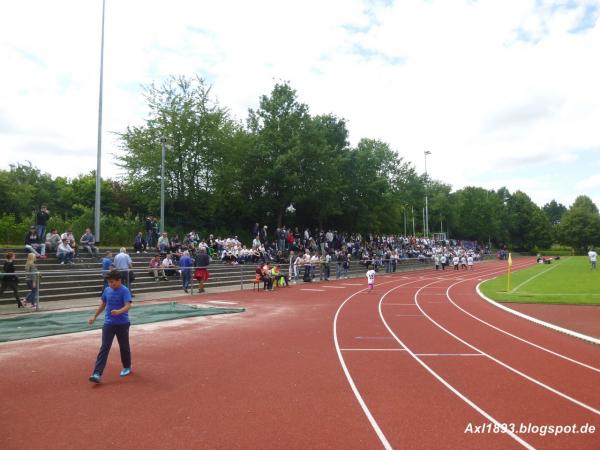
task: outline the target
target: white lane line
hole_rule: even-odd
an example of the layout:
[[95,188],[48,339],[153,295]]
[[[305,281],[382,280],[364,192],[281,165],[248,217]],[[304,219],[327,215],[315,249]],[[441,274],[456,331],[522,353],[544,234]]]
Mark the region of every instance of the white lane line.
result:
[[490,355],[464,340],[459,337],[441,325],[432,318],[423,310],[418,301],[418,296],[421,290],[420,288],[415,294],[415,302],[420,311],[434,324],[439,328],[460,342],[466,345],[470,348],[487,356],[491,360],[520,376],[545,389],[595,414],[600,415],[600,411],[591,406],[584,403],[528,375]]
[[514,293],[518,291],[518,289],[527,284],[536,278],[553,269],[561,265],[562,264],[558,263],[557,264],[527,279],[523,282],[515,287],[510,291],[510,293]]
[[[569,335],[596,344],[600,344],[600,339],[589,336],[567,329],[558,326],[541,320],[504,306],[500,303],[490,299],[483,294],[480,289],[481,282],[475,287],[478,295],[489,303],[507,312],[535,323]],[[473,317],[485,324],[514,338],[540,349],[559,357],[588,368],[600,373],[600,369],[586,364],[531,342],[496,327],[474,316]],[[462,310],[457,304],[456,306]],[[469,315],[471,314],[465,311]]]
[[[382,308],[382,304],[387,294],[395,289],[395,288],[385,293],[381,298],[379,304],[379,312],[380,318],[387,330],[402,347],[424,368],[434,377],[452,392],[470,406],[476,411],[498,427],[502,427],[501,423],[455,388],[430,367],[419,357],[406,346],[402,340],[395,334],[386,321],[383,315]],[[509,430],[505,433],[529,450],[535,450],[535,448]]]
[[214,300],[212,301],[207,301],[207,303],[216,304],[222,304],[233,305],[237,305],[238,303],[239,302],[224,301],[220,301]]
[[[387,450],[392,448],[387,439],[368,408],[356,386],[343,357],[339,345],[337,333],[337,321],[340,313],[344,306],[354,297],[360,293],[365,292],[367,289],[361,289],[348,297],[340,305],[337,310],[333,320],[333,337],[337,355],[341,366],[349,384],[358,402],[385,449]],[[417,282],[417,278],[397,286],[395,289]],[[526,448],[533,450],[534,448],[517,437],[513,436],[512,437],[523,443]],[[435,376],[440,378],[433,372],[418,358],[413,355],[414,358],[428,370],[435,374]],[[395,339],[405,348],[406,348],[393,333],[385,323],[386,326]],[[390,283],[394,281],[387,281],[379,285]],[[494,421],[497,425],[501,427],[500,422]],[[486,418],[493,420],[488,414]],[[380,317],[381,315],[381,301],[380,303]],[[401,277],[405,279],[410,279],[407,277]]]
[[316,289],[306,288],[302,288],[299,290],[306,291],[322,292],[326,292],[325,291],[324,289]]
[[416,356],[435,356],[433,357],[442,356],[462,356],[460,357],[469,356],[484,356],[483,354],[477,353],[415,353]]
[[405,349],[397,348],[388,348],[390,349],[382,348],[343,348],[342,351],[406,351]]

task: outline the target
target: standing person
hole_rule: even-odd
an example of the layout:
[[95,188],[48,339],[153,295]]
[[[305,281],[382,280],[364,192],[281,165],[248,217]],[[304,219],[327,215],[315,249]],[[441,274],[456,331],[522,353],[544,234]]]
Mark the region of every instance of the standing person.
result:
[[128,312],[132,304],[132,296],[128,288],[122,285],[121,279],[121,275],[117,270],[113,270],[107,276],[109,287],[102,293],[102,302],[94,314],[88,321],[91,326],[100,314],[105,310],[105,315],[104,324],[102,330],[102,343],[97,358],[93,374],[89,378],[90,382],[100,383],[103,372],[107,362],[109,353],[115,336],[118,340],[123,368],[119,375],[123,377],[128,376],[131,372],[131,356],[129,340],[129,332],[130,324]]
[[375,279],[376,272],[374,271],[372,267],[370,267],[366,274],[368,285],[368,286],[369,291],[372,291],[374,287]]
[[588,255],[591,265],[591,269],[594,270],[596,269],[597,257],[598,256],[596,251],[592,248],[591,248],[588,253]]
[[108,282],[106,277],[111,270],[114,269],[113,260],[113,255],[111,251],[107,251],[101,262],[102,268],[101,273],[103,280],[103,286],[102,293],[108,286]]
[[465,255],[462,255],[460,259],[461,265],[461,269],[467,270],[467,259]]
[[434,262],[436,271],[439,270],[440,266],[440,258],[438,254],[434,255]]
[[179,264],[181,269],[182,279],[182,287],[187,294],[190,286],[191,276],[191,271],[193,264],[192,259],[189,254],[189,251],[185,250],[181,258],[180,259]]
[[145,220],[146,239],[147,245],[149,248],[155,247],[154,237],[153,224],[153,217],[150,215],[148,215]]
[[114,262],[113,262],[115,269],[120,272],[120,282],[127,287],[133,297],[134,297],[131,286],[134,279],[132,268],[132,261],[130,256],[128,255],[125,247],[121,247],[119,253],[114,258]]
[[470,253],[467,258],[467,262],[468,270],[469,270],[473,269],[473,263],[474,259],[472,255]]
[[195,277],[199,284],[198,291],[200,293],[204,292],[204,283],[209,279],[209,273],[207,269],[210,264],[210,258],[206,252],[206,248],[201,248],[199,252],[196,257],[195,264],[196,268],[194,273],[194,277]]
[[38,308],[39,277],[39,272],[35,264],[36,256],[32,253],[28,253],[25,266],[26,278],[26,283],[29,289],[30,289],[30,293],[26,296],[25,301],[29,303],[32,308]]
[[14,260],[16,255],[12,252],[6,252],[6,259],[3,265],[3,274],[0,285],[0,295],[2,295],[7,287],[11,289],[14,293],[18,308],[24,307],[19,295],[18,286],[18,279],[17,275],[14,275],[15,271]]
[[49,219],[49,212],[46,206],[42,205],[40,209],[36,215],[36,229],[37,235],[41,241],[44,241],[46,236],[45,232],[47,223]]
[[440,256],[440,261],[442,269],[444,271],[447,264],[447,256],[444,254],[442,254],[441,258]]

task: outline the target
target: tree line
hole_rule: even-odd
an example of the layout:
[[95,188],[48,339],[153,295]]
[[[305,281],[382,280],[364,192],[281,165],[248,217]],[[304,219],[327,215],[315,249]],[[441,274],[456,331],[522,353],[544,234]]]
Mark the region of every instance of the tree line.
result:
[[[600,217],[596,206],[587,196],[578,197],[570,208],[553,201],[540,208],[522,191],[511,193],[504,187],[496,191],[472,186],[455,191],[445,182],[417,172],[414,165],[380,139],[363,138],[354,146],[349,145],[346,121],[332,114],[311,115],[308,105],[299,101],[297,93],[287,82],[277,82],[270,93],[260,97],[258,108],[249,110],[245,122],[237,120],[211,96],[210,87],[202,78],[171,77],[159,86],[152,84],[144,90],[149,112],[143,125],[128,127],[119,134],[121,153],[117,160],[125,175],[115,180],[104,179],[102,185],[102,240],[104,244],[127,245],[148,214],[159,215],[161,164],[161,138],[166,138],[167,148],[165,161],[166,229],[182,232],[194,228],[200,232],[226,235],[234,234],[250,240],[249,230],[256,221],[273,227],[282,225],[367,233],[423,234],[423,209],[427,193],[430,231],[444,231],[452,238],[477,240],[527,251],[562,243],[583,251],[588,245],[600,245]],[[95,176],[93,172],[70,179],[51,176],[24,162],[0,173],[0,241],[18,243],[20,234],[31,223],[34,211],[42,204],[48,205],[57,228],[70,224],[76,233],[93,223]]]

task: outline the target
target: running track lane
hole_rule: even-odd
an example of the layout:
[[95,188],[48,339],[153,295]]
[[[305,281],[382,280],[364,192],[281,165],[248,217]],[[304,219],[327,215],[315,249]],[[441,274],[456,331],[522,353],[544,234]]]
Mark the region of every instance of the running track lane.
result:
[[[555,356],[491,328],[466,315],[448,301],[446,293],[453,277],[468,278],[462,273],[444,276],[450,279],[420,284],[420,288],[403,286],[390,291],[382,302],[382,316],[398,339],[387,343],[388,347],[397,344],[397,351],[373,350],[382,347],[374,341],[369,351],[355,349],[342,351],[351,375],[382,433],[394,448],[434,448],[441,434],[448,448],[519,448],[527,444],[503,435],[464,435],[467,423],[479,424],[488,420],[453,393],[422,366],[415,364],[417,357],[443,380],[463,394],[482,410],[501,422],[512,423],[532,423],[536,425],[562,425],[592,423],[598,428],[598,415],[522,377],[540,378],[558,392],[594,409],[598,409],[597,390],[598,372]],[[341,333],[340,347],[351,345],[352,334],[360,334],[361,324],[354,319],[363,315],[365,327],[373,327],[373,323],[366,324],[366,320],[372,320],[374,305],[382,295],[382,290],[375,300],[372,294],[365,300],[346,303],[337,323]],[[593,435],[565,435],[557,438],[526,435],[520,436],[536,448],[575,448],[598,448],[598,432]],[[557,346],[563,351],[571,350],[570,357],[582,355],[598,362],[598,348],[553,332],[552,338],[560,343],[568,340],[568,345]],[[433,323],[425,314],[436,316],[434,320],[466,334],[463,343]],[[526,329],[542,341],[548,330],[522,320],[519,325],[526,324]],[[504,364],[511,366],[516,364],[519,375],[491,359],[509,358]],[[475,290],[464,281],[465,288],[454,294],[462,299],[463,292]],[[475,272],[474,284],[488,272],[481,270]],[[502,320],[502,313],[490,305],[486,305]],[[489,329],[501,335],[500,339],[489,335]],[[404,348],[411,349],[420,356],[412,357]],[[403,410],[402,405],[410,405],[410,411]],[[497,358],[492,349],[502,351]],[[536,336],[536,328],[542,332],[542,337]],[[514,346],[514,342],[521,343],[524,348]],[[481,355],[480,349],[492,357]],[[445,356],[432,356],[440,353],[449,354]],[[482,329],[469,322],[476,322]]]

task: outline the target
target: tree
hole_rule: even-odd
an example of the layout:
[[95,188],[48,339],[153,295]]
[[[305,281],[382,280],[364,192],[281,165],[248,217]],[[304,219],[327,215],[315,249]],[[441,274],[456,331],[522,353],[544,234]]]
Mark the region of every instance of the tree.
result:
[[509,237],[511,245],[516,249],[530,251],[537,247],[540,248],[547,248],[551,245],[552,241],[551,225],[546,216],[542,211],[526,194],[521,191],[516,191],[508,201],[507,208],[507,214]]
[[563,216],[559,227],[558,236],[561,243],[571,246],[580,254],[585,253],[590,246],[596,246],[600,245],[600,217],[597,207],[588,196],[579,196],[571,207]]
[[564,214],[568,209],[562,204],[558,203],[553,199],[552,201],[546,204],[542,208],[543,212],[545,213],[549,221],[554,225],[560,224],[561,219]]

